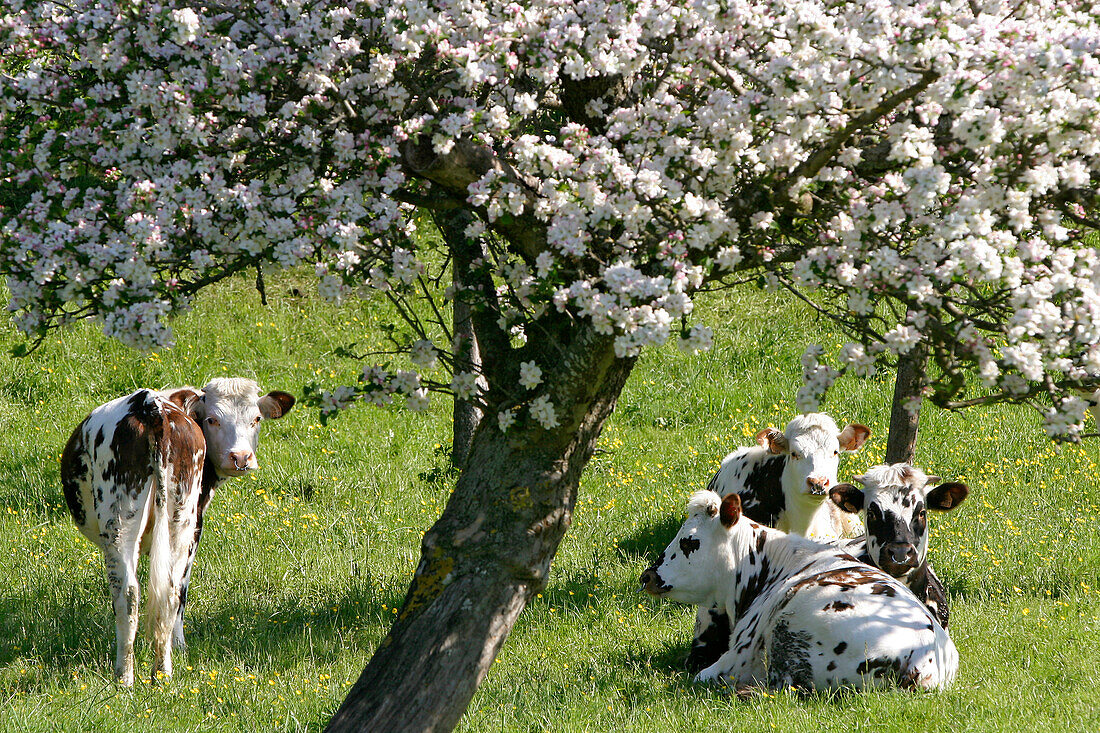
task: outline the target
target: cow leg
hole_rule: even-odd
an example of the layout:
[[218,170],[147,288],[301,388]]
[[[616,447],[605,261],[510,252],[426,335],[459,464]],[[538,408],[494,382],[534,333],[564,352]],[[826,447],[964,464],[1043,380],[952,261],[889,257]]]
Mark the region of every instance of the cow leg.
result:
[[202,516],[201,511],[197,517],[194,538],[189,547],[188,554],[180,583],[179,599],[173,632],[172,643],[173,649],[179,652],[186,652],[186,642],[184,636],[184,614],[193,563],[202,532]]
[[[727,650],[712,664],[699,672],[694,679],[698,682],[719,682],[728,685],[738,692],[741,688],[757,684],[759,679],[763,679],[762,670],[756,668],[754,656],[753,657],[755,644],[741,643],[747,630],[743,620],[728,639]],[[755,626],[754,622],[749,626]]]
[[685,667],[689,673],[697,673],[715,663],[729,648],[730,630],[730,618],[722,609],[706,609],[699,607],[697,614],[694,636]]
[[105,565],[108,583],[113,602],[116,625],[116,650],[115,675],[120,684],[129,688],[134,682],[134,644],[138,625],[139,603],[139,589],[136,572],[137,558],[137,546],[120,550],[117,546],[109,545],[105,550]]

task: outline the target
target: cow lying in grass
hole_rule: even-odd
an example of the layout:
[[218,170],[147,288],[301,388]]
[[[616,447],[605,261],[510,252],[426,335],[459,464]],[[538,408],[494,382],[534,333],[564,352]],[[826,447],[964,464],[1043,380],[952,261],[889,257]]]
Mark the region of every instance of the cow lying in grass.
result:
[[137,569],[139,553],[150,555],[147,619],[153,646],[153,677],[172,674],[171,647],[184,648],[183,614],[191,568],[202,530],[202,516],[217,486],[232,476],[241,475],[257,467],[255,455],[261,418],[282,418],[294,405],[294,397],[281,391],[260,396],[256,383],[245,379],[214,379],[201,391],[188,387],[160,392],[144,389],[97,407],[73,432],[61,456],[60,474],[67,505],[79,530],[102,550],[116,618],[116,677],[126,687],[134,682],[134,652],[139,600]]
[[857,518],[838,512],[826,499],[830,488],[836,484],[840,453],[858,451],[870,436],[870,428],[853,422],[840,431],[832,418],[822,413],[810,413],[793,418],[782,433],[774,428],[763,429],[756,436],[757,445],[738,449],[726,456],[706,488],[724,496],[734,492],[740,495],[745,516],[759,523],[792,533],[829,539],[861,534],[863,530]]
[[735,493],[723,498],[710,491],[701,491],[689,500],[687,521],[660,557],[640,578],[643,589],[655,596],[706,607],[716,606],[727,611],[733,623],[726,653],[696,676],[696,680],[728,682],[741,694],[759,687],[778,689],[793,687],[804,690],[891,685],[919,689],[942,689],[954,681],[959,657],[953,642],[925,605],[896,579],[834,547],[766,527],[742,516],[740,499]]
[[938,477],[925,475],[920,469],[907,464],[877,465],[855,480],[864,485],[862,489],[847,483],[835,485],[830,491],[830,500],[844,511],[854,513],[864,509],[867,534],[862,538],[840,543],[843,548],[860,559],[883,570],[903,583],[934,612],[941,626],[948,628],[949,608],[946,591],[927,560],[929,535],[926,510],[948,511],[959,505],[969,493],[966,484],[950,482],[930,488],[931,483],[939,481]]
[[[858,451],[870,436],[870,428],[853,422],[840,431],[831,417],[821,413],[811,413],[793,418],[784,432],[768,427],[756,434],[757,446],[741,448],[727,455],[707,487],[721,496],[739,494],[744,515],[756,522],[795,534],[829,540],[862,535],[864,529],[857,516],[840,511],[834,503],[826,500],[832,487],[836,485],[840,453]],[[719,609],[699,608],[691,651],[685,664],[690,672],[697,672],[715,662],[724,651],[729,632],[729,618]]]

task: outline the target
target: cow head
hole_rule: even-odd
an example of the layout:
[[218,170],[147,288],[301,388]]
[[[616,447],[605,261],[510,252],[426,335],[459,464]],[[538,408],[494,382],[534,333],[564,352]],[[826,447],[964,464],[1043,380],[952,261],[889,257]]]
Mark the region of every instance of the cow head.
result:
[[720,579],[728,574],[733,562],[729,540],[731,529],[736,525],[741,515],[741,502],[738,494],[731,494],[722,499],[714,491],[699,491],[689,500],[687,518],[675,537],[655,562],[640,577],[641,589],[651,594],[686,603],[699,604],[709,603],[718,595]]
[[238,378],[218,378],[212,380],[203,388],[201,397],[190,403],[190,411],[195,420],[201,425],[207,446],[207,454],[220,478],[242,475],[258,467],[256,456],[260,424],[263,419],[279,419],[294,406],[295,398],[286,392],[272,391],[260,397],[258,385],[253,380]]
[[830,499],[842,510],[853,513],[865,508],[867,535],[867,551],[876,565],[893,576],[902,579],[924,563],[927,555],[928,537],[926,510],[948,511],[960,504],[968,494],[968,487],[961,483],[943,483],[929,489],[932,483],[940,481],[938,477],[928,476],[918,468],[902,463],[877,466],[855,479],[864,485],[862,489],[847,483],[834,486],[830,492]]
[[826,497],[830,488],[836,484],[840,453],[858,451],[870,436],[870,428],[853,422],[840,431],[833,420],[823,413],[809,413],[794,418],[783,433],[774,428],[767,428],[759,432],[756,437],[757,443],[775,454],[785,454],[787,458],[782,477],[784,492],[788,497],[808,496],[819,502]]

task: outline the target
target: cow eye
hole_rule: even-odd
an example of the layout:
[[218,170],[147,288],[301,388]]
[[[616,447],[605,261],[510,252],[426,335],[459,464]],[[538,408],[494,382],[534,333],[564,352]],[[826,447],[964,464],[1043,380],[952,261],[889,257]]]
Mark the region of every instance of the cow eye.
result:
[[795,451],[791,451],[790,455],[791,459],[795,460],[799,460],[801,456],[800,455],[799,453]]
[[835,456],[839,456],[839,450],[834,450],[833,455]]
[[206,418],[207,424],[213,427],[217,427],[220,424],[217,418],[211,416]]
[[919,519],[923,521],[926,519],[926,511],[925,509],[921,509],[918,514]]
[[258,425],[261,421],[262,417],[256,417],[252,422],[252,426],[254,427]]

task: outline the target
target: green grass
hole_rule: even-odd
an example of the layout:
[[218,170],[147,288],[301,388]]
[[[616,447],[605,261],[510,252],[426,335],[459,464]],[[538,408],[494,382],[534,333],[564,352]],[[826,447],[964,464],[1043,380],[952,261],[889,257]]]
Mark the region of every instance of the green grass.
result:
[[[446,463],[440,447],[450,443],[449,404],[437,399],[426,416],[358,407],[323,427],[316,412],[302,406],[264,428],[258,474],[223,486],[211,507],[194,574],[186,627],[190,649],[170,684],[121,690],[112,682],[113,625],[99,553],[71,526],[58,483],[58,457],[70,431],[92,407],[140,386],[200,385],[219,373],[245,376],[299,394],[305,383],[339,384],[358,370],[332,354],[343,343],[372,349],[386,311],[377,303],[352,303],[339,310],[310,297],[307,279],[268,278],[269,307],[242,281],[219,286],[177,323],[177,347],[154,354],[136,354],[108,341],[88,323],[58,334],[28,359],[0,359],[0,720],[0,731],[209,731],[318,730],[341,700],[387,628],[418,559],[420,536],[441,510],[449,488],[428,474]],[[675,533],[687,495],[704,485],[722,457],[767,424],[781,426],[793,416],[801,350],[812,340],[834,349],[842,341],[827,327],[770,294],[727,293],[701,305],[719,335],[713,352],[692,359],[668,348],[646,354],[631,379],[583,481],[577,510],[545,591],[524,613],[460,727],[462,731],[977,730],[1096,730],[1100,725],[1100,503],[1095,444],[1057,449],[1044,438],[1036,414],[1011,406],[957,414],[925,410],[917,461],[929,471],[970,484],[971,497],[955,512],[933,518],[933,560],[953,595],[952,635],[962,654],[958,683],[943,694],[777,695],[740,702],[693,682],[681,669],[691,631],[692,611],[638,594],[636,576]],[[883,459],[891,382],[878,378],[841,382],[824,408],[840,421],[859,420],[874,430],[868,447],[841,462],[844,479]],[[142,677],[149,668],[148,647],[138,643]],[[4,332],[0,346],[9,347],[17,337]]]

